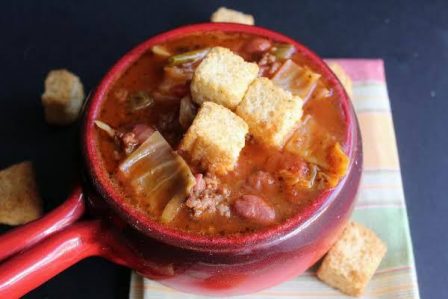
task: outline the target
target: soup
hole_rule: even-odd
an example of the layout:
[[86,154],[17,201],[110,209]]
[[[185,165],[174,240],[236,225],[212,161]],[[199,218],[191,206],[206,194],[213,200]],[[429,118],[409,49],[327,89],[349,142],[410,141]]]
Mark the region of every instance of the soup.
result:
[[[225,235],[244,234],[278,225],[310,205],[319,194],[335,187],[345,175],[349,162],[344,152],[346,125],[341,103],[328,80],[320,75],[304,56],[291,45],[244,33],[209,32],[185,36],[155,46],[136,61],[116,82],[108,94],[96,122],[98,143],[104,166],[111,179],[131,205],[153,219],[176,229],[205,235]],[[237,71],[228,71],[227,61],[223,57],[234,59]],[[216,56],[219,63],[211,67],[212,72],[206,72],[207,65]],[[261,102],[257,112],[251,112],[249,104]],[[283,108],[265,113],[273,105]],[[230,88],[224,88],[228,82],[233,82]],[[192,137],[194,145],[187,145]],[[287,111],[281,115],[284,106]],[[274,118],[277,114],[285,117]]]

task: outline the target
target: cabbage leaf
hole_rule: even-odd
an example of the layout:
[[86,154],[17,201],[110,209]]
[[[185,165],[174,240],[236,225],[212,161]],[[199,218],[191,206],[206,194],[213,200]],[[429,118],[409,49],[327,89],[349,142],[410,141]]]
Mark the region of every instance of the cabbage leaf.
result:
[[142,144],[119,165],[119,170],[121,174],[130,184],[135,193],[145,196],[145,204],[154,212],[162,209],[161,218],[161,222],[170,222],[178,213],[185,199],[189,194],[195,183],[194,177],[189,167],[182,157],[172,150],[169,144],[157,130]]

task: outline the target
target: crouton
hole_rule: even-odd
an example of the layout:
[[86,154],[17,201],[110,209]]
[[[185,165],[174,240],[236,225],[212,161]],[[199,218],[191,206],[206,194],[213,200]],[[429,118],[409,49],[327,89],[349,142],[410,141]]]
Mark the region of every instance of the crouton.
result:
[[344,69],[343,69],[341,65],[337,63],[332,62],[328,64],[328,65],[333,72],[339,80],[345,89],[349,97],[352,98],[353,94],[352,80],[351,79]]
[[279,87],[274,85],[268,78],[257,78],[249,87],[247,92],[242,101],[236,110],[237,115],[246,121],[249,126],[250,133],[258,140],[265,145],[276,148],[282,148],[286,140],[292,133],[302,115],[302,101],[299,97],[295,96]]
[[44,108],[46,121],[51,124],[62,125],[70,124],[76,120],[80,112],[84,97],[84,89],[79,77],[68,71],[63,69],[59,70],[53,70],[48,73],[45,82],[45,91],[42,97],[42,101]]
[[352,222],[345,228],[340,239],[335,243],[326,256],[317,272],[317,276],[323,281],[349,295],[354,296],[358,296],[362,294],[364,289],[378,267],[387,250],[386,245],[378,238],[374,232],[360,224]]
[[11,225],[17,225],[26,223],[40,217],[42,213],[42,203],[37,189],[37,185],[35,181],[33,168],[31,162],[22,162],[0,171],[0,223]]
[[205,102],[200,109],[180,144],[180,150],[187,153],[190,159],[200,164],[205,169],[220,174],[224,174],[234,169],[237,162],[241,150],[245,144],[245,136],[248,131],[248,126],[241,118],[228,109],[220,105],[210,102]]
[[220,47],[213,47],[197,68],[194,73],[191,85],[191,92],[193,99],[196,103],[201,104],[206,101],[211,101],[224,106],[232,110],[240,103],[250,83],[257,77],[259,69],[257,64],[245,62],[243,58],[235,54],[228,49]]
[[249,25],[254,25],[254,18],[252,15],[246,14],[243,13],[235,10],[224,8],[226,7],[221,7],[213,13],[211,17],[211,22],[222,22],[237,23]]

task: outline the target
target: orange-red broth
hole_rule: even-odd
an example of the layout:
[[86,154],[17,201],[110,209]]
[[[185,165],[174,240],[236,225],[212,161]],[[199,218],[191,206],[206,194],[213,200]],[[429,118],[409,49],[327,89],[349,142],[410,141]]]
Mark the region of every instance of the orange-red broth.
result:
[[[259,195],[276,210],[276,220],[270,226],[280,223],[310,205],[319,193],[324,191],[316,183],[314,188],[299,190],[290,190],[284,186],[277,172],[282,169],[307,165],[299,156],[265,148],[249,137],[241,153],[235,170],[218,178],[231,190],[231,201],[245,194]],[[136,124],[142,123],[157,127],[175,150],[185,131],[178,123],[179,99],[175,101],[159,102],[145,110],[131,113],[126,108],[126,103],[117,97],[117,93],[126,89],[129,93],[142,90],[149,91],[155,89],[162,80],[167,60],[148,51],[120,77],[108,94],[101,111],[99,119],[115,128],[129,128]],[[177,229],[203,234],[217,235],[249,233],[267,226],[245,219],[233,213],[229,218],[215,214],[198,218],[192,217],[190,210],[184,206],[174,220],[167,224]],[[179,53],[214,46],[223,46],[231,49],[251,62],[261,58],[245,52],[244,47],[255,36],[247,34],[214,32],[187,36],[163,44],[172,53]],[[303,107],[304,115],[309,115],[337,141],[343,145],[345,128],[344,118],[339,99],[332,95],[322,100],[312,96]],[[103,132],[99,131],[97,137],[105,168],[116,185],[122,192],[126,200],[152,218],[157,220],[163,211],[150,211],[144,207],[147,199],[133,192],[127,181],[118,175],[118,166],[121,160],[116,158],[117,144]],[[254,188],[255,173],[261,170],[267,172],[275,178],[274,184],[259,184],[259,188]],[[291,58],[299,65],[306,65],[313,71],[314,67],[299,52]],[[332,90],[325,78],[320,78],[321,83],[313,94],[318,94],[318,88],[326,88]],[[162,128],[157,125],[171,119],[171,124]]]

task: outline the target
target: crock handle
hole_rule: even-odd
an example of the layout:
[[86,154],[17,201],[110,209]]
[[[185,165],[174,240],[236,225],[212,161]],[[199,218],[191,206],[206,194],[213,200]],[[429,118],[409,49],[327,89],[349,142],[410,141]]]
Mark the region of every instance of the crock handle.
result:
[[26,251],[17,254],[4,262],[0,266],[0,298],[19,298],[77,262],[89,256],[102,255],[106,255],[102,252],[108,250],[108,246],[102,243],[102,226],[99,220],[93,220],[77,223],[67,228],[42,241]]
[[68,199],[61,205],[41,218],[12,230],[0,236],[0,262],[24,249],[28,248],[73,223],[81,217],[85,210],[85,205],[82,190],[80,186],[76,186]]

